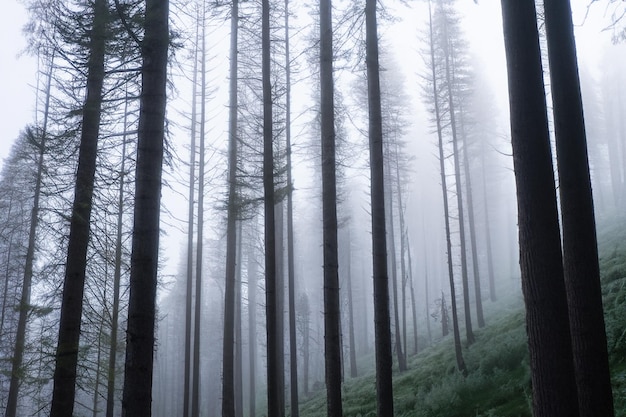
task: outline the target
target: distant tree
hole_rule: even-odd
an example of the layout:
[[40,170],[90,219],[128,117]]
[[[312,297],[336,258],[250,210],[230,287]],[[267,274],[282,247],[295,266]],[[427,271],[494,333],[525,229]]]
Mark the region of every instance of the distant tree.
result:
[[385,209],[384,204],[384,175],[383,140],[378,41],[377,14],[377,0],[366,0],[365,10],[366,26],[366,60],[368,87],[369,131],[371,199],[372,243],[373,257],[374,305],[375,339],[376,368],[377,412],[378,417],[390,417],[394,415],[393,408],[392,361],[387,257]]
[[140,99],[140,113],[138,131],[134,219],[132,245],[125,373],[122,407],[122,416],[147,417],[151,416],[153,362],[158,258],[161,182],[164,142],[167,66],[169,39],[169,0],[145,0],[144,36],[141,42],[142,68],[142,89]]
[[502,7],[505,47],[507,62],[513,158],[518,200],[520,259],[522,286],[526,308],[526,325],[528,336],[533,397],[533,415],[538,417],[545,416],[579,416],[564,279],[559,226],[548,127],[542,68],[534,0],[516,1],[502,0]]
[[595,222],[584,118],[571,9],[569,0],[562,1],[544,0],[544,7],[554,118],[560,199],[563,233],[563,253],[565,284],[567,296],[579,404],[581,417],[604,416],[610,417],[614,415],[611,381],[607,351]]

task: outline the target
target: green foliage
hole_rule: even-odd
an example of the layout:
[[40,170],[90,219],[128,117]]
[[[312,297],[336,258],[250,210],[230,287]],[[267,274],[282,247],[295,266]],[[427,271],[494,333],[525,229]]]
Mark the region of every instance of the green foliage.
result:
[[[531,417],[531,386],[523,306],[519,294],[499,301],[493,305],[486,306],[488,326],[476,332],[477,342],[464,352],[470,376],[464,378],[456,369],[452,337],[446,337],[434,346],[424,350],[409,360],[409,371],[394,376],[394,407],[396,416],[427,417]],[[626,239],[626,222],[617,222],[610,225],[599,226],[599,250],[602,279],[607,340],[610,356],[616,417],[626,417]],[[346,380],[343,396],[344,402],[344,417],[367,417],[376,415],[375,380],[373,370],[369,369],[360,378]],[[301,416],[320,416],[320,410],[325,410],[325,398],[323,390],[301,405]],[[370,356],[361,360],[374,361]]]

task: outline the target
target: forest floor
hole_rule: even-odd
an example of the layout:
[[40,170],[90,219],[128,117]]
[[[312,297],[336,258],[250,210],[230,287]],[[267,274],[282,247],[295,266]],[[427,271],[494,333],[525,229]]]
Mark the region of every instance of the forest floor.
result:
[[[416,355],[409,357],[409,370],[402,373],[394,371],[394,410],[397,417],[531,417],[531,387],[522,298],[519,291],[502,297],[494,303],[485,302],[486,327],[475,330],[476,342],[469,347],[464,346],[463,354],[470,375],[464,378],[457,370],[452,337],[447,336],[429,347],[424,348]],[[599,225],[599,245],[607,336],[610,356],[616,417],[626,417],[626,218],[618,223]],[[346,377],[343,394],[343,416],[348,417],[376,417],[375,380],[372,355],[361,358],[359,365],[360,376],[356,378]],[[324,389],[301,402],[300,413],[302,417],[324,416],[326,410]]]

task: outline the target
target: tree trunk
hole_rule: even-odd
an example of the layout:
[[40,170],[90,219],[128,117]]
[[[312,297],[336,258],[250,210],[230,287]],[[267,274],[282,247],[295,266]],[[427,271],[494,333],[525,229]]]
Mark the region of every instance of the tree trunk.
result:
[[[31,213],[28,242],[23,277],[19,308],[18,324],[16,332],[9,389],[6,407],[5,417],[16,417],[21,371],[26,338],[26,329],[28,314],[30,307],[30,301],[37,230],[39,221],[40,199],[44,168],[44,157],[46,150],[46,144],[47,128],[51,94],[51,83],[54,66],[54,57],[52,55],[46,83],[44,117],[42,130],[38,145],[38,155],[37,168]],[[5,300],[8,286],[8,282],[5,286]],[[6,304],[3,303],[3,315]]]
[[335,142],[335,123],[332,26],[332,9],[331,0],[321,0],[320,5],[320,82],[322,187],[323,221],[324,303],[325,355],[325,376],[327,400],[327,416],[342,417],[342,397],[341,393],[342,367],[341,323],[338,266],[337,208]]
[[371,205],[373,268],[376,373],[377,413],[378,417],[393,417],[392,361],[388,278],[387,267],[386,229],[384,199],[384,167],[381,98],[380,87],[376,0],[366,0],[365,16],[366,20],[366,59],[368,86],[369,132],[371,198]]
[[[417,322],[417,310],[413,278],[412,260],[411,253],[411,249],[410,242],[408,236],[408,232],[406,232],[406,241],[408,261],[408,268],[409,280],[410,292],[411,306],[412,316],[413,338],[414,343],[413,348],[413,353],[415,356],[418,352],[418,345]],[[430,341],[430,326],[428,310],[428,294],[426,293],[426,316],[428,328],[429,339]],[[427,275],[425,275],[425,279],[427,283]],[[428,288],[426,283],[426,291]]]
[[562,1],[544,0],[544,8],[553,106],[563,234],[563,255],[565,284],[567,295],[575,373],[578,391],[580,417],[607,416],[614,416],[613,401],[604,320],[593,201],[584,121],[572,20],[572,14],[569,0]]
[[105,73],[104,67],[108,14],[107,0],[95,0],[93,7],[93,18],[89,46],[89,52],[86,97],[83,107],[82,130],[79,150],[74,199],[70,226],[60,319],[53,392],[50,417],[69,417],[73,415],[79,344],[88,246],[90,234],[90,222],[94,180],[96,168],[97,148],[101,115],[102,92]]
[[191,417],[199,417],[200,413],[200,358],[201,328],[200,324],[202,317],[202,289],[203,267],[204,197],[205,173],[205,143],[206,121],[206,28],[206,8],[203,2],[201,35],[200,66],[201,79],[200,84],[200,117],[198,175],[197,219],[195,271],[195,285],[193,342],[192,365],[191,402]]
[[485,323],[482,304],[482,296],[480,274],[479,269],[476,236],[472,186],[468,152],[468,144],[467,137],[464,130],[463,110],[461,107],[460,112],[461,132],[460,138],[462,142],[463,165],[464,169],[465,185],[468,215],[468,219],[470,239],[473,273],[477,320],[479,328],[485,327]]
[[274,161],[273,151],[272,98],[270,71],[271,58],[270,53],[270,7],[269,0],[262,0],[262,73],[263,107],[263,141],[264,145],[263,160],[263,174],[265,229],[265,279],[266,295],[267,373],[268,415],[275,417],[284,417],[284,388],[281,383],[283,379],[279,373],[281,368],[278,363],[283,359],[278,356],[278,342],[283,338],[279,338],[277,326],[277,317],[279,313],[277,309],[276,260],[274,177],[273,167]]
[[230,56],[229,115],[229,159],[228,184],[229,188],[228,195],[226,259],[226,269],[225,284],[223,357],[222,366],[222,417],[235,417],[234,361],[234,328],[236,255],[237,239],[236,235],[237,207],[237,173],[238,157],[237,152],[238,121],[237,117],[238,105],[237,79],[238,75],[238,0],[233,0],[231,10]]
[[192,82],[191,130],[190,137],[190,158],[188,210],[188,216],[187,220],[188,224],[186,269],[186,292],[185,315],[185,337],[183,403],[183,417],[189,417],[191,410],[190,400],[191,388],[191,373],[192,329],[193,282],[194,274],[194,204],[196,152],[196,133],[197,93],[198,55],[200,31],[200,17],[196,15],[196,28],[194,50],[194,59]]
[[[384,200],[388,203],[387,212],[388,231],[389,253],[388,251],[392,289],[394,332],[396,351],[398,362],[399,371],[402,372],[407,369],[406,362],[402,346],[401,329],[399,315],[399,310],[397,268],[397,255],[395,245],[395,236],[393,200],[392,183],[391,175],[388,174],[389,182],[387,192],[387,198]],[[390,174],[391,170],[389,159],[386,159],[385,165]]]
[[354,327],[353,291],[352,286],[352,255],[350,234],[350,230],[348,227],[347,252],[347,267],[346,276],[347,280],[346,284],[347,288],[346,287],[348,306],[349,350],[350,362],[350,376],[355,379],[358,375],[356,357],[356,345]]
[[142,68],[142,86],[138,132],[134,218],[131,261],[124,390],[123,389],[122,417],[150,417],[153,367],[155,316],[158,258],[160,202],[165,120],[167,65],[169,39],[168,16],[169,0],[146,0],[146,8],[144,26],[145,32],[141,47],[143,63]]
[[568,316],[555,189],[549,138],[544,87],[534,0],[503,1],[502,6],[509,89],[513,158],[517,189],[520,255],[522,286],[526,307],[526,325],[528,334],[533,395],[533,415],[537,417],[550,416],[579,416]]
[[489,201],[487,197],[487,190],[485,166],[485,149],[483,148],[481,152],[482,177],[483,197],[485,221],[485,241],[486,247],[489,282],[490,301],[495,302],[497,298],[496,296],[495,279],[491,238],[491,226],[489,212]]
[[[126,145],[127,137],[124,133],[122,148],[122,159],[120,171],[120,181],[118,191],[118,207],[116,231],[113,288],[113,295],[111,313],[111,328],[107,382],[106,417],[113,417],[115,405],[116,370],[118,343],[119,311],[120,307],[120,289],[122,269],[123,226],[124,208],[124,193],[126,169]],[[124,130],[127,124],[127,116],[128,96],[125,105]]]
[[[252,241],[248,251],[248,266],[247,270],[248,274],[248,311],[249,317],[248,334],[249,356],[249,417],[255,417],[256,413],[256,347],[257,343],[256,322],[256,304],[257,282],[257,260],[255,254],[256,249]],[[257,221],[253,217],[253,221]]]
[[[467,369],[462,354],[456,302],[456,295],[453,268],[451,236],[449,214],[446,176],[443,143],[443,136],[439,102],[439,94],[436,75],[432,15],[429,2],[430,55],[431,61],[430,63],[433,86],[433,95],[437,127],[440,168],[441,183],[444,208],[448,273],[451,297],[455,353],[458,369],[463,375],[467,375]],[[447,311],[445,308],[445,298],[442,291],[442,330],[445,336],[448,330],[447,325]]]
[[244,413],[243,406],[243,351],[242,326],[242,275],[241,271],[242,267],[242,220],[237,220],[237,243],[236,264],[235,287],[235,294],[234,298],[235,304],[234,325],[235,335],[234,339],[235,343],[234,348],[234,365],[233,369],[234,373],[235,401],[235,415],[238,417],[243,417]]

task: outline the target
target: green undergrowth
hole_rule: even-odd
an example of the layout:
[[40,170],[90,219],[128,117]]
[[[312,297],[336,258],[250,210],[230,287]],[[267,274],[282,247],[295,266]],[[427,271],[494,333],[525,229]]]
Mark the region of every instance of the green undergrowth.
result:
[[[465,378],[457,371],[452,336],[447,336],[409,359],[409,370],[400,374],[395,368],[393,382],[395,415],[399,417],[409,416],[422,417],[530,417],[531,389],[522,297],[518,293],[503,298],[495,303],[487,303],[485,307],[487,327],[475,330],[476,342],[469,347],[464,346],[463,353],[469,373]],[[626,224],[599,229],[599,247],[608,345],[612,371],[614,397],[617,417],[626,417]],[[355,379],[346,377],[343,394],[344,417],[376,417],[374,359],[371,355],[360,359],[359,367],[363,375]],[[323,389],[301,404],[300,413],[302,417],[326,415],[325,395]]]

